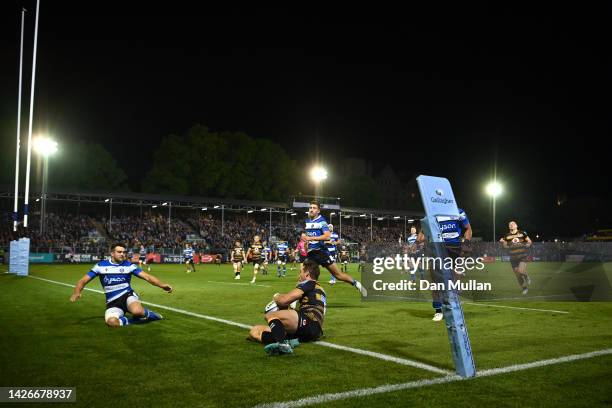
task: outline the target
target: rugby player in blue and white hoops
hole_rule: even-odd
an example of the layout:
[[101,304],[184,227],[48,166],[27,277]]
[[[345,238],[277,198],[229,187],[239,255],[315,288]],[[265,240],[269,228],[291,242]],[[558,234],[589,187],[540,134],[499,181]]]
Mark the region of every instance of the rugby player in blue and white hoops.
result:
[[[137,295],[131,287],[130,282],[133,275],[145,280],[151,284],[159,287],[170,294],[173,290],[171,286],[162,282],[157,278],[143,271],[137,266],[126,260],[126,246],[119,243],[111,245],[111,259],[99,262],[86,274],[79,280],[70,299],[73,303],[80,298],[84,286],[96,277],[99,277],[106,296],[106,304],[105,321],[108,326],[112,327],[125,326],[131,324],[140,324],[162,319],[161,315],[144,308]],[[124,315],[128,311],[133,317],[129,319]]]
[[320,213],[320,204],[316,201],[311,201],[309,208],[309,218],[306,220],[305,231],[302,235],[301,239],[307,243],[307,254],[306,259],[309,259],[328,270],[334,278],[343,281],[352,285],[361,292],[362,296],[367,296],[367,290],[362,284],[347,273],[340,271],[335,262],[336,262],[326,247],[326,242],[330,240],[331,232],[325,219]]

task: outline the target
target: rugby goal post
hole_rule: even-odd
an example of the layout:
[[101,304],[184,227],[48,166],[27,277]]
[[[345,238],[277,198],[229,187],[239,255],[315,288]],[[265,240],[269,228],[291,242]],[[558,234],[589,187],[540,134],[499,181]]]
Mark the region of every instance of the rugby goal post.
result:
[[[457,204],[449,181],[445,178],[421,175],[416,178],[425,211],[425,216],[421,221],[422,230],[433,249],[433,253],[436,258],[445,259],[448,255],[438,222],[440,216],[458,219],[459,215]],[[463,377],[473,377],[477,374],[471,348],[470,341],[460,299],[456,290],[449,290],[448,283],[453,281],[453,271],[445,266],[447,262],[442,262],[442,278],[447,290],[441,291],[441,300],[444,319],[447,329],[452,356],[457,374]]]

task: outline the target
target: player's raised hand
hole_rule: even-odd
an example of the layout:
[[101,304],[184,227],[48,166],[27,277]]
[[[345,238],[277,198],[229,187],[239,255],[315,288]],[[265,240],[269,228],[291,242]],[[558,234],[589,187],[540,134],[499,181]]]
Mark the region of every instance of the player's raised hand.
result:
[[79,293],[78,294],[74,294],[72,296],[71,294],[70,301],[74,303],[77,300],[81,297],[81,294]]

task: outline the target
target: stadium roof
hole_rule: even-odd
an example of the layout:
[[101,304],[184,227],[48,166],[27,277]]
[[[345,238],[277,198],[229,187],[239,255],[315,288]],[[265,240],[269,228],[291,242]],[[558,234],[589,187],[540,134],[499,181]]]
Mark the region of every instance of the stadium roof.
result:
[[[51,201],[78,202],[83,203],[106,204],[110,198],[115,205],[150,206],[159,205],[168,202],[173,208],[214,208],[218,206],[228,210],[239,211],[246,211],[250,210],[257,211],[264,209],[274,212],[294,212],[290,204],[281,202],[255,201],[218,198],[137,193],[102,193],[98,192],[84,193],[55,191],[47,193],[47,200]],[[341,207],[340,211],[345,215],[365,214],[368,216],[388,218],[398,217],[405,218],[418,218],[423,216],[423,212],[417,211],[399,211],[367,208]],[[14,193],[8,189],[0,190],[0,198],[13,199]],[[40,196],[40,192],[34,192],[30,195],[32,201]]]

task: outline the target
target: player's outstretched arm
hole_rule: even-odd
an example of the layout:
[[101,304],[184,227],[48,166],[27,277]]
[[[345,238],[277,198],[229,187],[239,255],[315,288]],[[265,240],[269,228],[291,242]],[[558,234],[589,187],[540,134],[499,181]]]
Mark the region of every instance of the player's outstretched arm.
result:
[[297,288],[295,288],[289,292],[285,294],[275,294],[273,299],[279,307],[287,307],[293,302],[299,299],[303,296],[304,292]]
[[81,297],[81,293],[86,284],[92,279],[89,275],[86,274],[78,281],[70,298],[70,302],[74,302],[77,300]]
[[465,228],[465,232],[464,236],[465,240],[469,240],[468,241],[472,239],[472,228],[470,224],[468,224]]
[[170,294],[173,290],[173,288],[169,285],[160,281],[157,277],[154,276],[143,271],[137,275],[137,276],[145,280],[154,286],[160,287],[161,288]]

